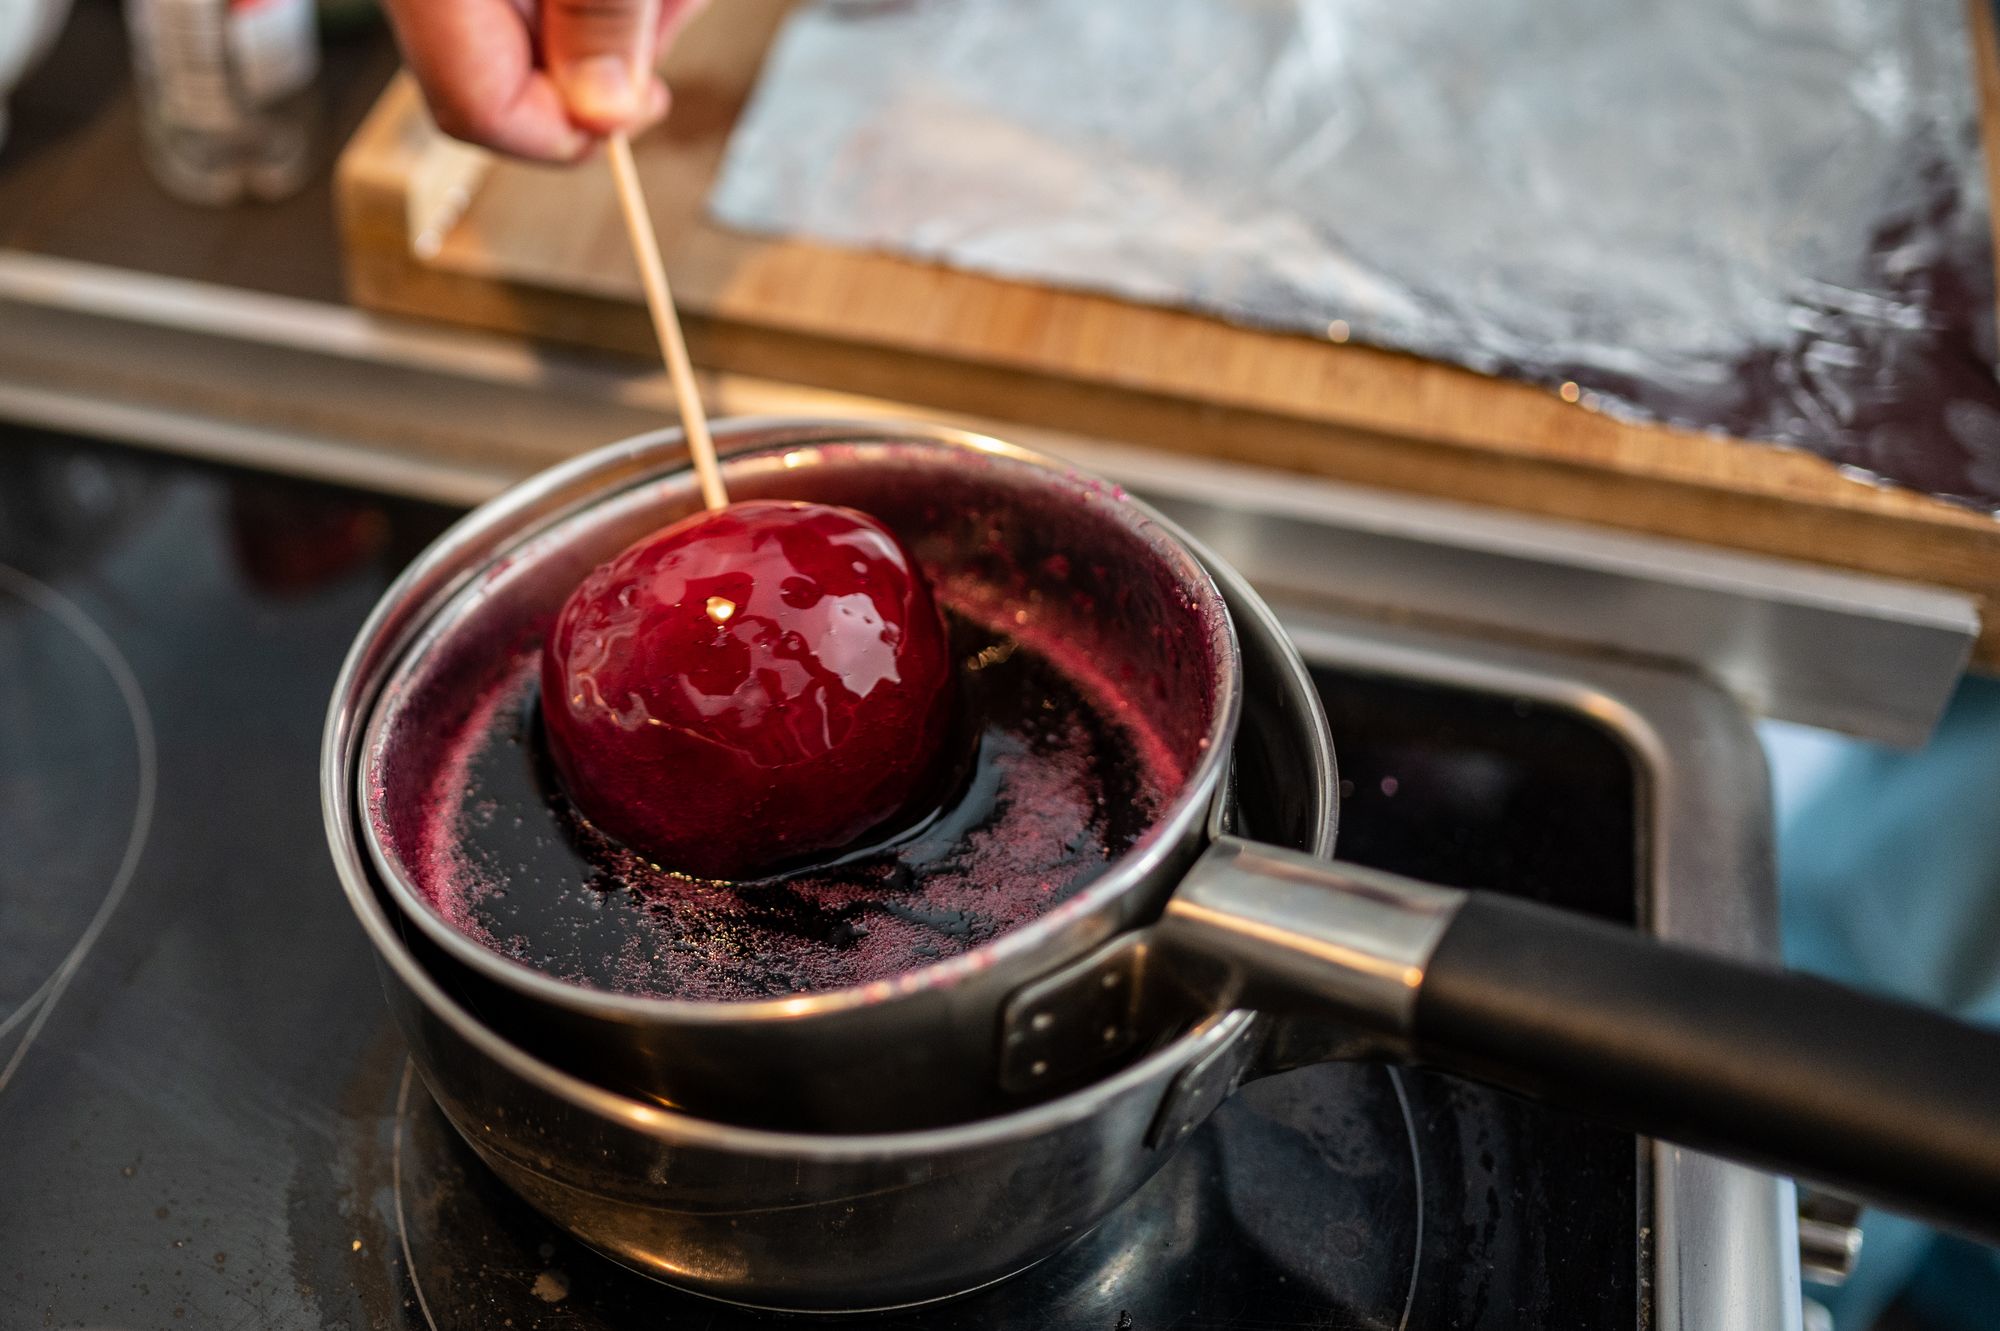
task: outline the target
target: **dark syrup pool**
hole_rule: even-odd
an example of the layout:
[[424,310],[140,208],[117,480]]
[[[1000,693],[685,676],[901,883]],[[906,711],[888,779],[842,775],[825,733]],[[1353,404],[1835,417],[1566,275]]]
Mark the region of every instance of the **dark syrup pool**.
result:
[[421,891],[455,926],[500,953],[565,980],[622,993],[713,1001],[789,996],[887,978],[972,947],[1038,917],[1094,879],[1153,824],[1162,802],[1161,789],[1122,723],[1112,720],[1045,659],[1012,639],[950,615],[961,693],[952,764],[936,778],[937,801],[847,850],[754,882],[736,884],[686,878],[656,866],[595,829],[567,800],[544,746],[537,683],[539,649],[520,652],[466,717],[433,784],[423,853],[411,857]]

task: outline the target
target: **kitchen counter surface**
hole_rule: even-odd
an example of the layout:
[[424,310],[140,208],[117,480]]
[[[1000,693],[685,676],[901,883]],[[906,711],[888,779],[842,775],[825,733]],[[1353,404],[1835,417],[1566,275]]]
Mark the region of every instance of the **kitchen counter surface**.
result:
[[80,0],[52,54],[9,99],[11,127],[0,149],[0,247],[322,302],[344,300],[342,268],[331,199],[331,163],[398,65],[387,29],[373,20],[324,43],[315,170],[303,192],[279,204],[217,209],[187,204],[170,197],[151,179],[140,157],[137,112],[123,21],[113,0]]

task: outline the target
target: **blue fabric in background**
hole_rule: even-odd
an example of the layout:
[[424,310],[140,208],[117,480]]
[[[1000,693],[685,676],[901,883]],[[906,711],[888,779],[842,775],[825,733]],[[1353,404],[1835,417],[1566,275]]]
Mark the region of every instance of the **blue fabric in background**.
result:
[[[1922,751],[1905,752],[1776,724],[1762,728],[1775,786],[1784,952],[1789,965],[1887,994],[1948,1009],[1966,1018],[2000,1026],[2000,683],[1970,679],[1961,687],[1934,738]],[[1901,1217],[1870,1211],[1859,1267],[1844,1288],[1810,1291],[1833,1311],[1838,1331],[1866,1331],[1897,1299],[1929,1331],[1992,1331],[2000,1326],[2000,1253],[1936,1233]]]

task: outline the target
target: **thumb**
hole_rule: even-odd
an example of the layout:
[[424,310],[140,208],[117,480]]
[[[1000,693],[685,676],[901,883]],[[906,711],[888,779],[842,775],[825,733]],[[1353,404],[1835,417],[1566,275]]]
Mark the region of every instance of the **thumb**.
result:
[[574,122],[598,133],[627,128],[650,112],[654,97],[650,63],[654,47],[655,0],[541,0],[541,23],[544,60]]

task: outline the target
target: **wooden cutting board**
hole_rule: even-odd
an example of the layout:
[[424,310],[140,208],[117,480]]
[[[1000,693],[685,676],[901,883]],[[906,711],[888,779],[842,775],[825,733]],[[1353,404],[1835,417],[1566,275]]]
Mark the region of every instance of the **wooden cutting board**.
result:
[[[697,361],[710,367],[1168,449],[1247,461],[1367,484],[1695,540],[1963,589],[1980,599],[1985,626],[1976,660],[2000,670],[2000,521],[1913,493],[1856,482],[1814,455],[1611,419],[1536,388],[1373,348],[1237,328],[1207,317],[1000,280],[891,257],[727,231],[703,215],[708,189],[788,0],[732,0],[709,7],[678,43],[666,68],[676,105],[667,123],[634,144]],[[496,160],[440,136],[406,75],[391,84],[339,160],[336,188],[351,296],[359,305],[646,357],[657,355],[606,169],[546,169]],[[1996,141],[2000,99],[1991,10],[1971,0],[1987,140]]]

